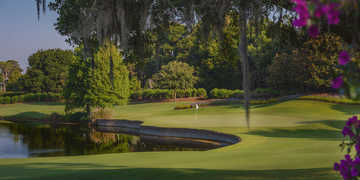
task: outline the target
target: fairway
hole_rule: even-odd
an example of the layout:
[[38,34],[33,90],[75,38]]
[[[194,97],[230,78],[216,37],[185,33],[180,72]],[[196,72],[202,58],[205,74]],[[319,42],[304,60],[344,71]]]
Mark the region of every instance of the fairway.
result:
[[[233,134],[242,138],[242,142],[224,148],[202,152],[161,152],[127,153],[65,157],[18,159],[8,159],[0,161],[0,179],[76,179],[80,178],[93,179],[154,179],[171,179],[175,178],[180,179],[339,179],[338,175],[332,170],[333,163],[341,158],[343,154],[338,146],[341,142],[341,129],[346,119],[360,107],[355,105],[340,105],[322,102],[293,100],[276,104],[263,106],[254,106],[251,110],[251,130],[245,128],[244,110],[240,105],[214,106],[201,108],[198,112],[191,110],[173,110],[175,103],[149,103],[114,107],[114,118],[132,120],[141,120],[146,125],[150,125],[166,127],[181,127],[213,130]],[[19,114],[36,116],[47,115],[51,112],[63,112],[63,104],[16,104],[12,105],[0,106],[0,113],[4,116]]]

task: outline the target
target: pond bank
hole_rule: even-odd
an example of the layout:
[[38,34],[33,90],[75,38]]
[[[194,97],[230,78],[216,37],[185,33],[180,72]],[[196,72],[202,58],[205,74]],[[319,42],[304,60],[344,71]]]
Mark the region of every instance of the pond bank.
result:
[[188,138],[193,139],[205,140],[218,142],[224,145],[224,146],[229,145],[235,144],[241,141],[240,137],[234,135],[216,132],[215,131],[194,129],[184,128],[169,128],[150,126],[146,126],[140,125],[144,122],[140,121],[134,121],[110,119],[97,119],[94,124],[98,130],[105,132],[123,132],[135,134],[140,135],[144,135],[164,137]]

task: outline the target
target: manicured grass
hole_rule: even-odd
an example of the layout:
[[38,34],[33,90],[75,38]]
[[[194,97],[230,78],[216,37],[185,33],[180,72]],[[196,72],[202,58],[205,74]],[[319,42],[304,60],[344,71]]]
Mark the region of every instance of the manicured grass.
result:
[[[244,111],[241,105],[213,106],[202,108],[197,112],[193,109],[181,110],[173,110],[175,103],[156,103],[131,105],[114,108],[114,118],[144,121],[146,125],[150,125],[170,127],[182,127],[214,130],[237,135],[242,138],[242,142],[232,146],[204,152],[155,152],[96,155],[65,157],[18,159],[4,159],[0,161],[0,179],[161,179],[195,179],[290,179],[340,179],[339,175],[332,171],[332,166],[334,162],[339,160],[343,155],[338,146],[341,142],[341,129],[350,114],[359,114],[360,105],[340,105],[322,102],[294,100],[276,104],[251,107],[251,129],[247,130],[244,115]],[[14,105],[0,106],[0,116],[6,116],[30,112],[34,113],[49,114],[54,111],[62,112],[63,105],[29,104],[18,104]]]

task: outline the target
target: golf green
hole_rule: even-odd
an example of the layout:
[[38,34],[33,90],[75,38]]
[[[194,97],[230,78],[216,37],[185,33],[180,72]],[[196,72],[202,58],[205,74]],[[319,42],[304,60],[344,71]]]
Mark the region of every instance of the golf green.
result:
[[[341,143],[341,130],[347,118],[353,114],[358,114],[360,105],[343,105],[313,101],[294,100],[275,104],[254,106],[251,109],[250,129],[247,129],[244,117],[244,111],[242,105],[233,105],[201,107],[198,111],[192,109],[184,110],[174,110],[175,103],[149,103],[114,107],[113,118],[131,120],[141,120],[146,125],[165,127],[178,127],[213,130],[236,135],[243,139],[240,143],[223,148],[202,152],[185,151],[181,152],[145,152],[59,157],[19,159],[1,159],[0,164],[0,179],[153,179],[236,179],[340,179],[339,175],[332,170],[333,163],[343,157],[343,153],[338,145]],[[0,105],[0,116],[8,116],[17,115],[25,117],[45,117],[52,112],[62,113],[64,108],[62,104],[33,103],[33,104]]]

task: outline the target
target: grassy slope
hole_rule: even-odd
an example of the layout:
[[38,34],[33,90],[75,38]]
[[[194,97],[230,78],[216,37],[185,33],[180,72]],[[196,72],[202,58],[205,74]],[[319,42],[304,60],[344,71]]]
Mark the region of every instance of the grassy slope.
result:
[[[160,103],[131,105],[124,107],[116,107],[114,118],[134,120],[142,120],[148,125],[175,127],[187,127],[203,129],[209,129],[238,135],[243,139],[241,143],[224,148],[205,152],[165,152],[131,153],[84,156],[48,158],[16,159],[9,159],[0,161],[0,179],[27,178],[37,179],[41,178],[62,179],[113,179],[233,179],[340,179],[331,169],[333,162],[341,158],[342,154],[338,146],[341,140],[340,131],[345,119],[352,114],[357,113],[360,106],[352,105],[339,105],[310,101],[292,101],[263,107],[253,107],[251,117],[252,128],[249,132],[245,127],[242,107],[234,105],[202,108],[197,114],[194,110],[186,110],[174,111],[174,103]],[[53,105],[49,106],[41,104],[35,105],[18,104],[14,105],[0,106],[0,115],[14,115],[14,113],[22,113],[28,115],[48,114],[53,111],[62,112],[63,105]]]

